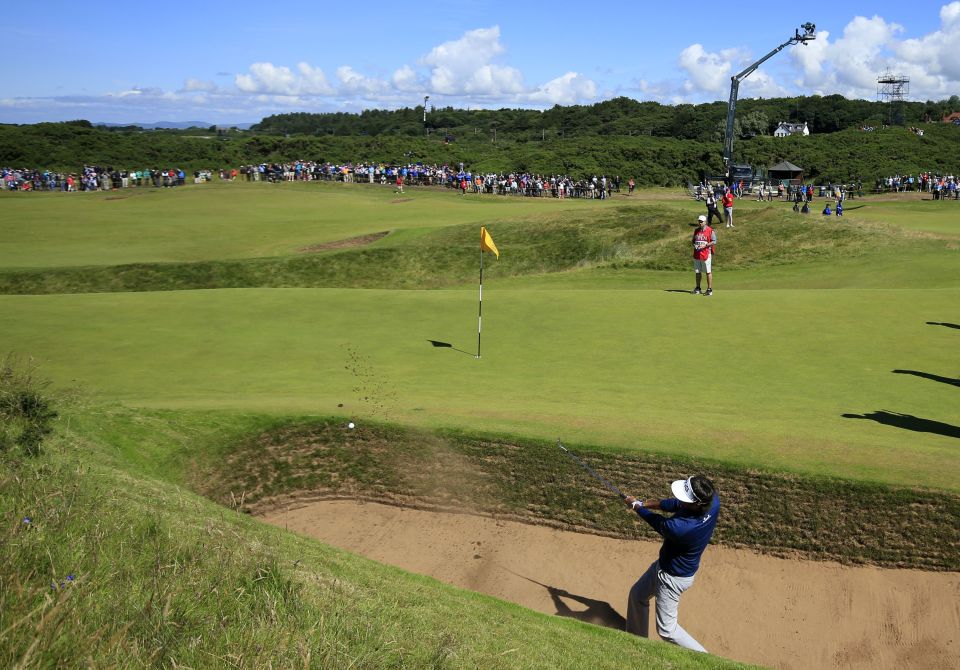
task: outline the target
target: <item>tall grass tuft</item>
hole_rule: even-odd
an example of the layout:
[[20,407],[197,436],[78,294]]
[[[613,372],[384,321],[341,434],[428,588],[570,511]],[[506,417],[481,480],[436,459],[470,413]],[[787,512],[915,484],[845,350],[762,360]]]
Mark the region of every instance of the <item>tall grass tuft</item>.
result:
[[50,383],[37,377],[35,364],[11,353],[4,356],[0,363],[0,453],[18,449],[27,456],[35,456],[39,455],[43,441],[52,433],[54,421],[58,416],[51,399],[46,392]]

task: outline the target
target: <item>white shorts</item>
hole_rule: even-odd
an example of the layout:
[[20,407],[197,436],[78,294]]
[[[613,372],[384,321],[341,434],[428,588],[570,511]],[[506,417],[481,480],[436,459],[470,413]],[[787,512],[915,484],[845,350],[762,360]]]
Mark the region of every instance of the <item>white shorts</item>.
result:
[[711,267],[712,263],[712,255],[705,260],[694,259],[694,269],[697,274],[704,272],[709,274],[712,273]]

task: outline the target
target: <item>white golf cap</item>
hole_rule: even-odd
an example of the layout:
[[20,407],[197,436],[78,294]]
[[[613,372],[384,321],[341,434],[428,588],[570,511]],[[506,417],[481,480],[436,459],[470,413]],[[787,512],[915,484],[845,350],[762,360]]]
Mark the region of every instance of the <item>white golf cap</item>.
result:
[[686,478],[688,479],[674,481],[671,485],[672,492],[675,498],[683,502],[690,503],[700,503],[692,489],[691,482],[691,478]]
[[698,218],[698,222],[706,222],[707,218],[705,215],[699,215]]

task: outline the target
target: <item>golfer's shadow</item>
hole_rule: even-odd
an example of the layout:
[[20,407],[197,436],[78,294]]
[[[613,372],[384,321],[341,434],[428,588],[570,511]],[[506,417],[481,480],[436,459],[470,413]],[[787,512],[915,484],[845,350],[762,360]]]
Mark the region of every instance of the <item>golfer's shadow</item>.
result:
[[960,387],[960,378],[950,378],[930,373],[920,371],[901,369],[896,369],[892,371],[895,374],[906,374],[953,386]]
[[[626,620],[607,602],[572,594],[565,590],[549,586],[545,586],[557,609],[556,615],[577,619],[591,624],[613,628],[620,630],[625,630]],[[567,604],[567,600],[585,605],[587,609],[583,610],[574,610]]]
[[[563,589],[547,585],[519,574],[512,573],[520,577],[545,588],[549,594],[557,610],[555,615],[576,619],[586,623],[612,628],[625,631],[626,619],[607,602],[589,598],[571,593]],[[569,606],[568,601],[584,605],[587,609],[575,609]]]
[[936,434],[954,438],[960,438],[960,426],[900,413],[881,410],[874,412],[859,414],[845,413],[841,415],[843,418],[872,420],[878,423],[912,431]]

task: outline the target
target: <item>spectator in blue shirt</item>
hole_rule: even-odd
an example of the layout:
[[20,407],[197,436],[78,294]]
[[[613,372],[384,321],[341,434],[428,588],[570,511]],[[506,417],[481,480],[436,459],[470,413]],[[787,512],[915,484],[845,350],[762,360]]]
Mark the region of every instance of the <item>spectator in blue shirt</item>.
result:
[[[685,648],[706,653],[706,649],[678,624],[678,611],[680,595],[692,586],[702,553],[706,548],[716,526],[720,503],[717,493],[711,481],[703,475],[695,475],[687,479],[674,481],[671,486],[674,497],[662,500],[650,499],[643,501],[626,495],[625,502],[664,539],[658,557],[631,589],[629,596],[626,628],[628,632],[647,638],[649,629],[649,602],[652,596],[656,598],[656,628],[661,638]],[[674,516],[668,518],[652,510],[664,511]]]

